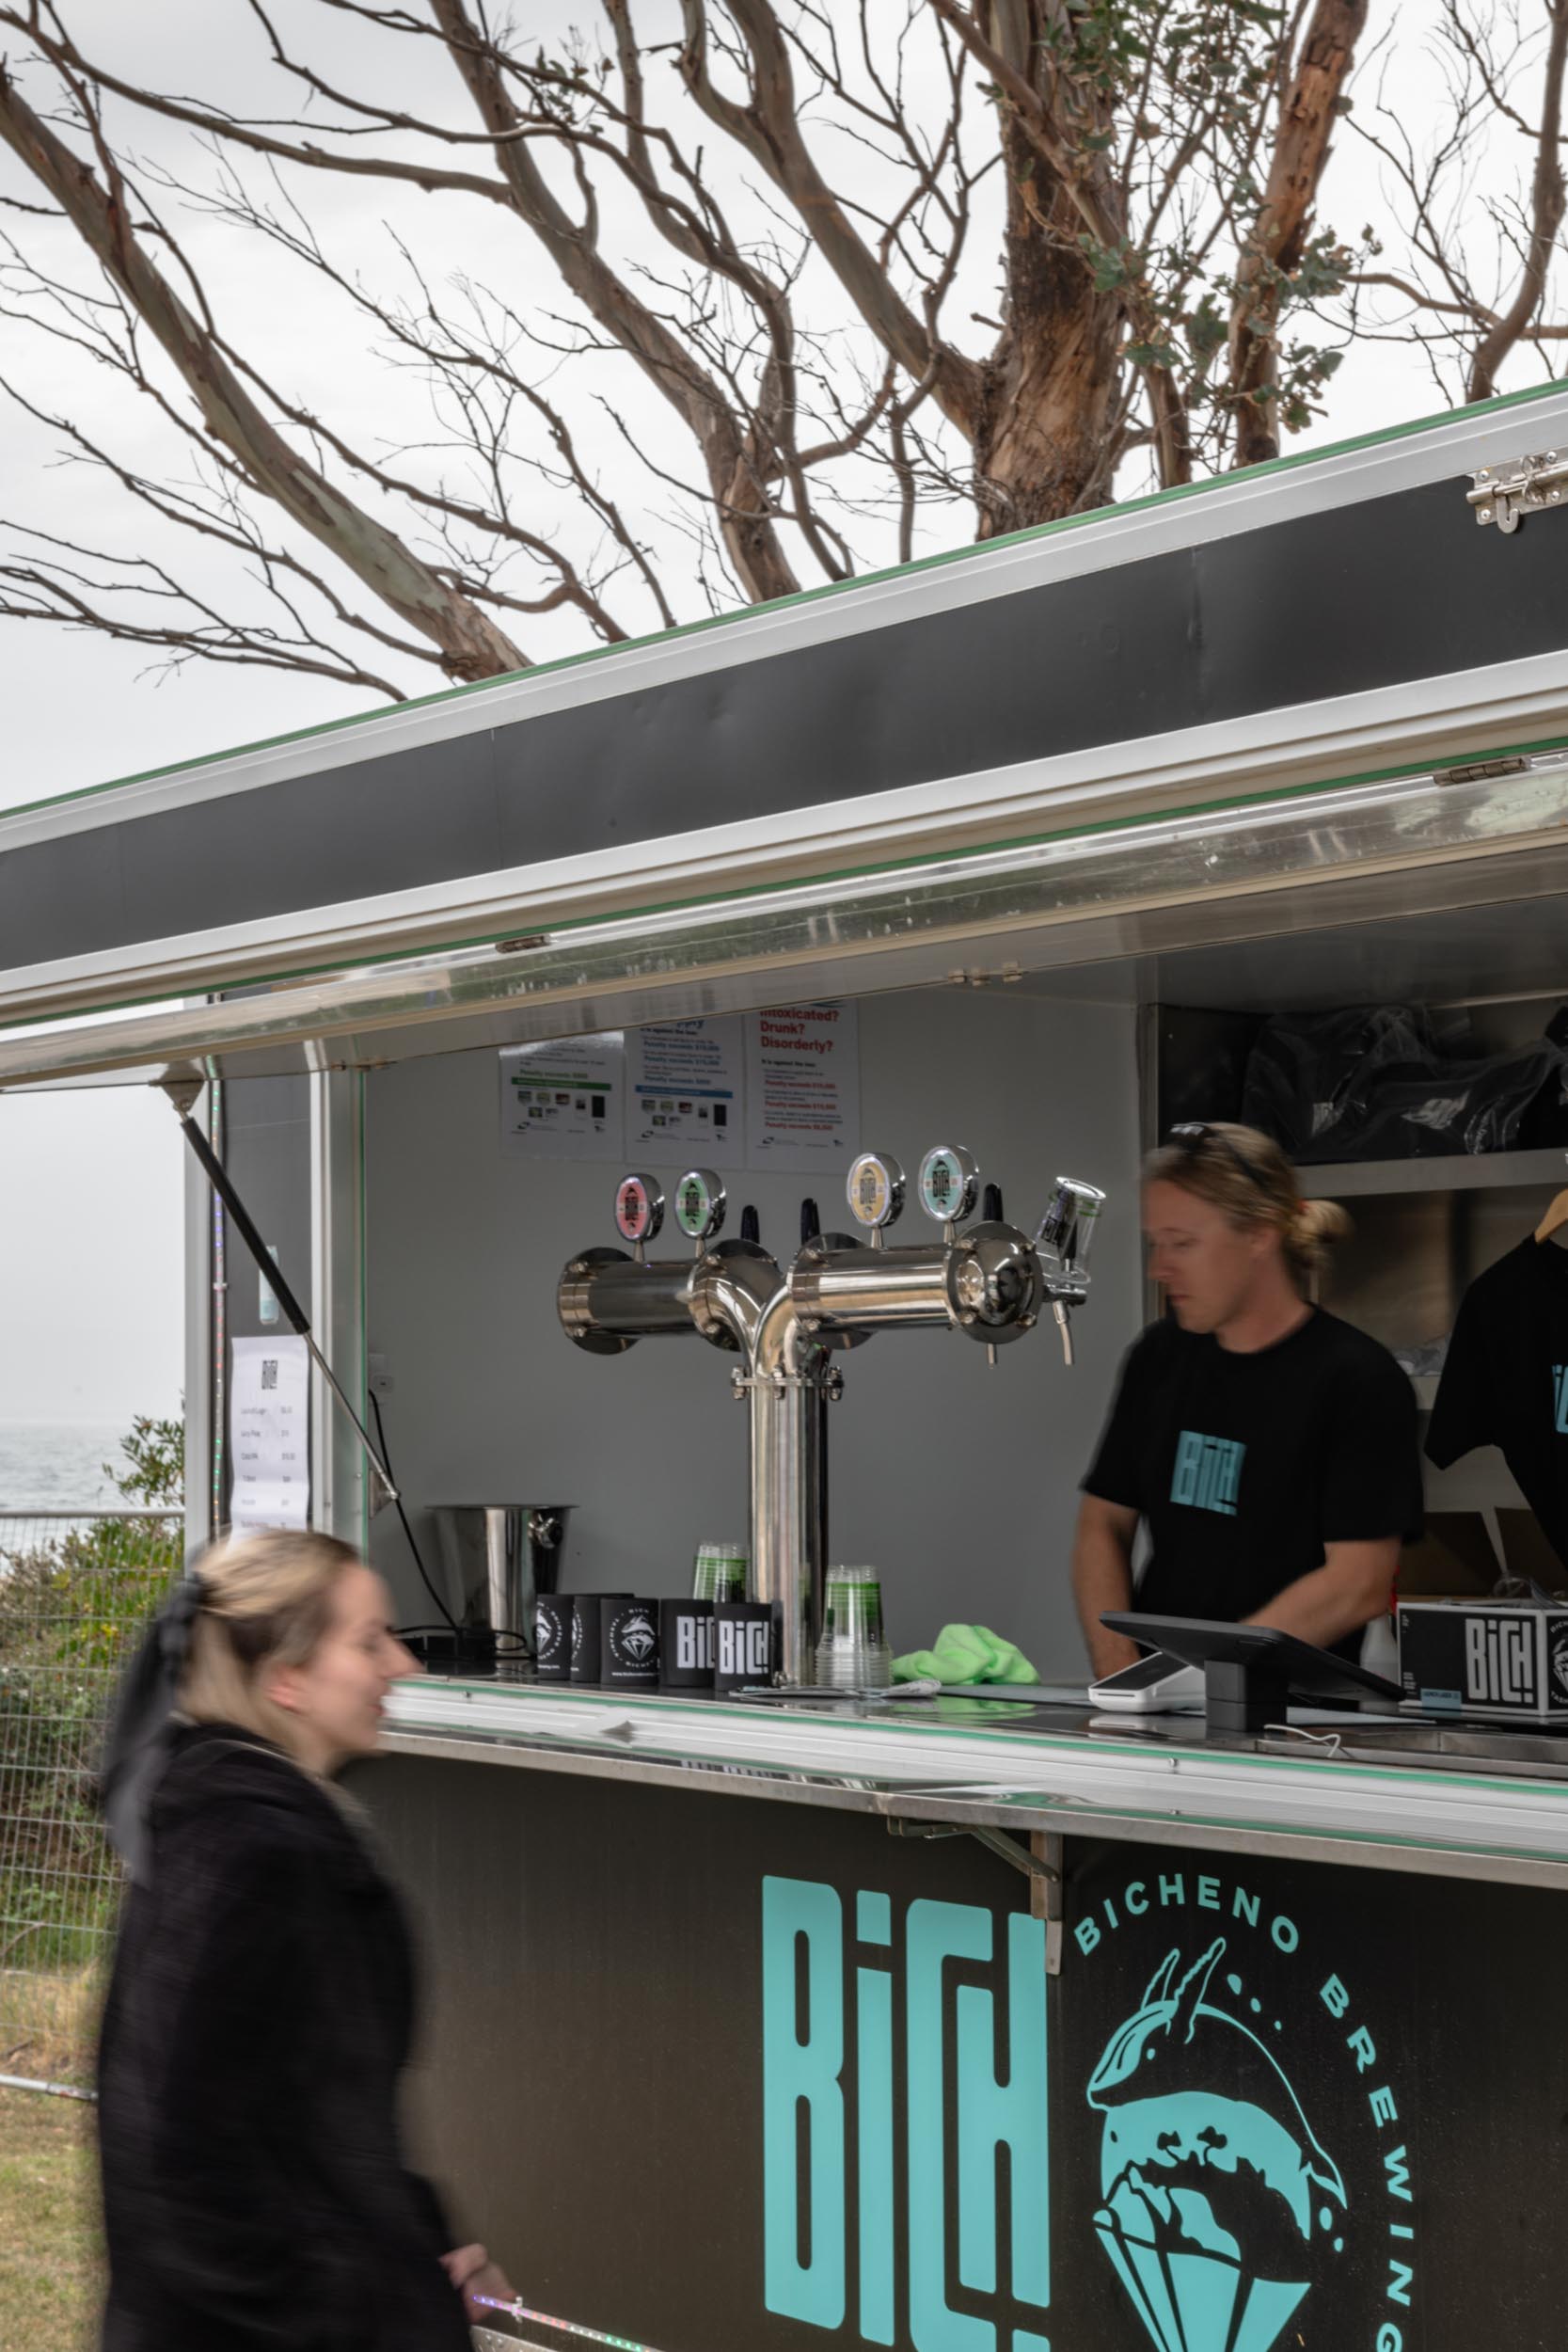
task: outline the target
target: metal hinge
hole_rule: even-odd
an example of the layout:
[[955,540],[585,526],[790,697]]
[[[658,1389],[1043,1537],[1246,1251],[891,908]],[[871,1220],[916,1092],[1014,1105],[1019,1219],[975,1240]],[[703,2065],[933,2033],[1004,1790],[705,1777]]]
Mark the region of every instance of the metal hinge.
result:
[[1062,1840],[1059,1833],[1031,1832],[1027,1849],[1003,1830],[981,1824],[949,1824],[893,1815],[886,1820],[890,1836],[927,1840],[958,1836],[971,1836],[997,1856],[1031,1878],[1031,1915],[1046,1925],[1046,1972],[1051,1978],[1061,1974],[1064,1921]]
[[1466,496],[1480,525],[1495,524],[1503,534],[1513,534],[1525,516],[1568,502],[1568,451],[1551,450],[1479,469],[1472,476],[1473,486]]
[[1509,756],[1494,760],[1472,763],[1436,771],[1435,782],[1441,787],[1455,786],[1525,773],[1528,771],[1529,762],[1524,756]]

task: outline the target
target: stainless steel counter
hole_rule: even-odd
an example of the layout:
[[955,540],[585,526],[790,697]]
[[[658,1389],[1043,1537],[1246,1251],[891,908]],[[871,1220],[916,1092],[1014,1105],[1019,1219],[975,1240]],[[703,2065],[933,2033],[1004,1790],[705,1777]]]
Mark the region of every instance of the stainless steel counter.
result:
[[389,1752],[732,1793],[881,1815],[921,1836],[951,1828],[1117,1837],[1134,1843],[1261,1852],[1435,1875],[1568,1887],[1568,1738],[1378,1717],[1306,1715],[1259,1740],[1217,1739],[1195,1717],[1111,1719],[1089,1712],[1085,1695],[1055,1692],[1035,1700],[958,1697],[834,1708],[731,1702],[424,1677],[397,1686],[390,1704]]

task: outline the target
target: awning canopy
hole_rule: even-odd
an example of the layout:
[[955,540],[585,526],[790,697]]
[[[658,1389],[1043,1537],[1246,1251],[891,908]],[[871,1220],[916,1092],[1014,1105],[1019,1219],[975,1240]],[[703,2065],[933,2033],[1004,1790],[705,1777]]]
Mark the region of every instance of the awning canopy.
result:
[[0,1086],[188,1065],[230,1071],[349,1065],[805,995],[925,983],[983,959],[1041,971],[1248,936],[1560,890],[1568,708],[1568,523],[1546,514],[1510,536],[1476,525],[1470,476],[1568,428],[1568,395],[1560,390],[1104,514],[776,607],[0,818]]

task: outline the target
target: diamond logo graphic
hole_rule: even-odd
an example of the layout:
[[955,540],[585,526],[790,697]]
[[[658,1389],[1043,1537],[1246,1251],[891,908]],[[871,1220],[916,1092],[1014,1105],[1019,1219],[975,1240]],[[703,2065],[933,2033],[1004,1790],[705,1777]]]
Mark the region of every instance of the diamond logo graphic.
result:
[[618,1629],[618,1637],[624,1649],[637,1663],[642,1663],[652,1657],[657,1643],[657,1635],[645,1613],[638,1612],[622,1622]]
[[[1339,2169],[1315,2138],[1284,2069],[1257,2031],[1209,1996],[1227,1944],[1220,1937],[1181,1975],[1180,1948],[1167,1953],[1136,2010],[1112,2036],[1088,2084],[1087,2104],[1104,2118],[1101,2140],[1101,2205],[1094,2220],[1099,2238],[1152,2344],[1162,2352],[1271,2352],[1308,2293],[1323,2240],[1342,2250],[1338,2227],[1348,2201]],[[1239,1978],[1226,1982],[1239,1995]]]

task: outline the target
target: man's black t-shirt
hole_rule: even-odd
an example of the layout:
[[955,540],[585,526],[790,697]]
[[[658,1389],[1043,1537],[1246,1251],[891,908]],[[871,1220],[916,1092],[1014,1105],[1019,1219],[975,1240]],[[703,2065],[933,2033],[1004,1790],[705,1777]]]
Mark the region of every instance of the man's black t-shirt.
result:
[[1477,1446],[1497,1444],[1559,1558],[1568,1566],[1568,1256],[1554,1246],[1538,1244],[1530,1236],[1476,1279],[1461,1305],[1427,1434],[1426,1452],[1436,1467],[1446,1468]]
[[1422,1503],[1414,1391],[1408,1378],[1381,1343],[1321,1309],[1275,1345],[1252,1352],[1227,1351],[1212,1335],[1188,1333],[1171,1319],[1150,1326],[1132,1347],[1085,1491],[1139,1512],[1151,1533],[1152,1552],[1139,1583],[1135,1607],[1149,1613],[1235,1621],[1249,1617],[1294,1580],[1323,1565],[1327,1543],[1412,1536],[1421,1530]]

